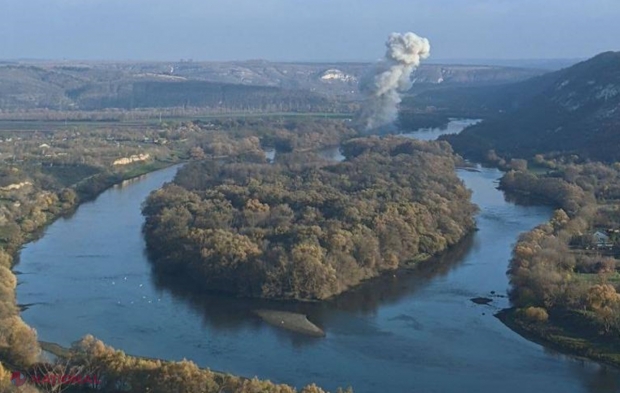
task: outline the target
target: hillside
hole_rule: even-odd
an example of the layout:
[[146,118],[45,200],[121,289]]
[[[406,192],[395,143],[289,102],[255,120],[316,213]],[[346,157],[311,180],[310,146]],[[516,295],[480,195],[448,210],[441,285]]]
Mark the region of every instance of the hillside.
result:
[[442,98],[444,105],[478,114],[486,114],[487,120],[462,132],[459,136],[452,136],[447,138],[460,153],[482,159],[491,148],[503,157],[532,157],[539,153],[569,155],[575,154],[585,159],[608,161],[620,161],[620,52],[606,52],[574,66],[515,84],[474,89],[437,92],[425,95],[425,99],[438,103]]
[[[212,62],[130,63],[78,62],[0,62],[0,110],[11,111],[28,109],[71,110],[96,110],[110,108],[132,109],[137,108],[195,106],[229,110],[307,110],[308,106],[317,110],[338,109],[334,99],[341,103],[359,100],[358,82],[369,70],[372,65],[364,63],[278,63],[256,60],[240,62]],[[514,82],[539,74],[537,70],[495,66],[425,65],[418,70],[415,76],[415,85],[425,90],[445,86],[455,86]]]

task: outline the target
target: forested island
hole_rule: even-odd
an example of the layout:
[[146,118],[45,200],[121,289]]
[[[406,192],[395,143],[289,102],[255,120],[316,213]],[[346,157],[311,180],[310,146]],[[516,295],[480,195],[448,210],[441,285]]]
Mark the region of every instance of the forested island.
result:
[[281,162],[270,164],[250,156],[192,162],[180,170],[173,183],[153,193],[145,203],[143,212],[146,217],[145,232],[148,248],[158,272],[167,275],[177,274],[185,276],[197,289],[232,293],[241,296],[311,300],[325,299],[342,292],[362,281],[411,262],[428,258],[455,244],[474,228],[475,207],[470,201],[470,193],[455,174],[456,157],[447,143],[414,141],[396,137],[351,139],[342,147],[346,160],[342,163],[314,160],[308,163],[305,155],[290,154]]

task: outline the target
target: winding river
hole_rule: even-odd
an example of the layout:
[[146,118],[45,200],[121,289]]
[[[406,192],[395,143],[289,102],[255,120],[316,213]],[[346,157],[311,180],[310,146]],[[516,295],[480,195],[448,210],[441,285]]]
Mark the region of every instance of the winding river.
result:
[[[93,202],[82,205],[72,217],[55,221],[40,239],[25,246],[15,270],[19,273],[18,299],[21,304],[34,304],[22,314],[26,322],[37,329],[40,339],[65,345],[89,333],[130,354],[178,360],[186,358],[213,369],[301,386],[311,382],[332,390],[336,387],[352,385],[357,393],[463,392],[492,393],[500,392],[601,393],[620,391],[620,374],[617,370],[554,353],[515,334],[492,315],[508,305],[506,268],[517,235],[547,220],[552,212],[546,207],[520,206],[507,202],[495,186],[501,173],[495,169],[459,170],[459,175],[473,192],[473,199],[481,208],[477,221],[479,230],[458,247],[413,271],[402,271],[375,279],[340,297],[322,304],[296,304],[237,299],[212,295],[194,295],[185,291],[182,283],[161,283],[152,276],[141,231],[140,205],[148,194],[173,178],[177,168],[168,168],[109,189]],[[303,312],[326,331],[326,338],[310,338],[269,326],[253,315],[251,310],[265,307]],[[431,140],[443,133],[458,132],[472,121],[452,121],[447,129],[416,132],[408,135]],[[469,300],[477,296],[491,296],[494,300],[489,306],[476,305]]]

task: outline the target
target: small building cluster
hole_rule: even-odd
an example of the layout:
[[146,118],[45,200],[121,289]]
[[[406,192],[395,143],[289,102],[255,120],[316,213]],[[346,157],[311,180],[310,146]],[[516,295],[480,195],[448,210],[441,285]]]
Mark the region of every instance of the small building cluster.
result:
[[138,155],[133,155],[129,157],[117,159],[113,162],[113,166],[126,165],[136,162],[145,161],[149,159],[151,155],[147,154],[140,154]]

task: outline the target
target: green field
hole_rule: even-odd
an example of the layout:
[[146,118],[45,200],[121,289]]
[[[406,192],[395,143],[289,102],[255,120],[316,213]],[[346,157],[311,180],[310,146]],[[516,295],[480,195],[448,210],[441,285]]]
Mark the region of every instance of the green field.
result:
[[231,113],[222,113],[193,116],[154,116],[150,118],[135,120],[122,120],[88,121],[82,120],[76,121],[54,120],[0,120],[0,131],[40,131],[44,132],[65,129],[89,129],[112,128],[140,128],[153,127],[168,122],[177,122],[199,120],[205,121],[216,119],[262,118],[320,118],[343,119],[350,119],[353,115],[349,113],[332,113],[310,112],[306,113],[296,112],[278,112],[268,113],[246,112],[235,112]]

